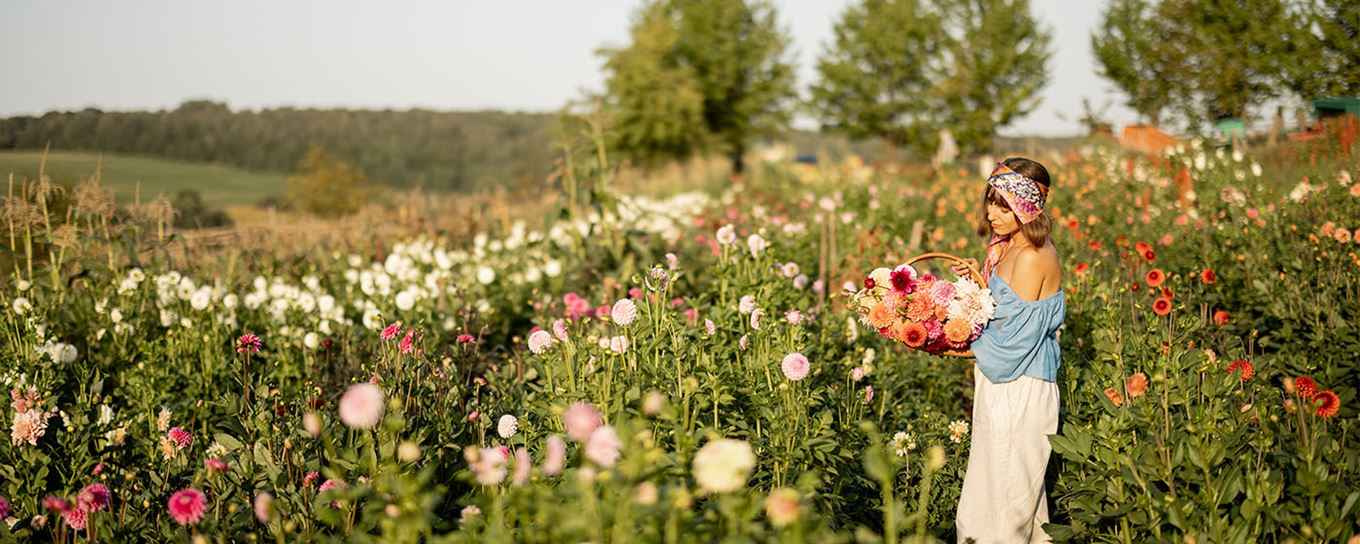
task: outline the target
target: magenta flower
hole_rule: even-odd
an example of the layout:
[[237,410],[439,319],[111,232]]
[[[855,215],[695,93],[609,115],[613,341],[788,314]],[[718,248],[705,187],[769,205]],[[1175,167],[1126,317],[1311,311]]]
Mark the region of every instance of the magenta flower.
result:
[[395,322],[383,329],[381,333],[381,339],[385,341],[394,340],[397,336],[401,334],[400,322]]
[[173,427],[167,433],[167,437],[174,442],[177,450],[183,450],[191,446],[193,441],[192,435],[190,433],[179,427]]
[[109,505],[110,501],[110,493],[107,487],[102,484],[97,483],[87,486],[77,494],[76,501],[79,508],[90,511],[97,511]]
[[258,353],[262,348],[262,343],[260,338],[254,334],[247,333],[239,337],[236,349],[237,353]]
[[182,526],[196,524],[202,519],[206,510],[206,496],[199,490],[192,488],[185,488],[173,494],[167,504],[169,513],[174,520]]

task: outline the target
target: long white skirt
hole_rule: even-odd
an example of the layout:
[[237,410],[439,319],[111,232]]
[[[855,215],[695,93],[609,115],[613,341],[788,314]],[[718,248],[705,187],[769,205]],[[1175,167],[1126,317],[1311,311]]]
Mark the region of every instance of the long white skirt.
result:
[[975,391],[970,452],[956,519],[956,527],[959,543],[971,538],[980,543],[1009,543],[1046,542],[1050,540],[1041,526],[1048,521],[1044,476],[1051,450],[1047,435],[1057,433],[1059,394],[1057,384],[1026,376],[1003,384],[991,383],[975,365]]

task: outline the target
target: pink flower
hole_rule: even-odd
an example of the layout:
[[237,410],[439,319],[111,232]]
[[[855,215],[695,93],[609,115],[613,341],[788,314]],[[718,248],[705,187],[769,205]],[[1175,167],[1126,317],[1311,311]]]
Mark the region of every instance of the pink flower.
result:
[[565,444],[561,437],[555,434],[547,437],[546,448],[546,453],[542,468],[542,474],[545,476],[554,476],[560,473],[563,468],[565,461]]
[[583,402],[577,402],[568,407],[562,416],[563,423],[566,434],[574,441],[583,442],[587,440],[603,422],[601,414],[591,405]]
[[400,343],[399,348],[401,353],[408,354],[414,352],[414,340],[415,330],[409,330]]
[[794,352],[785,356],[781,364],[781,369],[786,378],[792,381],[799,381],[805,378],[808,374],[810,370],[810,362],[802,353]]
[[191,446],[193,439],[191,434],[179,427],[173,427],[167,433],[167,437],[174,442],[177,450],[183,450]]
[[205,466],[212,471],[221,472],[226,472],[230,471],[229,465],[224,461],[219,458],[209,458],[204,461]]
[[506,475],[506,457],[496,449],[490,448],[480,448],[469,446],[464,449],[464,457],[479,484],[485,486],[498,485]]
[[528,346],[531,352],[535,354],[541,354],[546,352],[551,346],[553,341],[551,335],[547,332],[542,330],[538,330],[529,335],[528,340]]
[[867,404],[871,402],[874,396],[874,390],[872,385],[867,385],[864,392],[864,403]]
[[476,339],[473,335],[464,333],[459,335],[456,339],[456,343],[463,343],[468,344],[475,343]]
[[168,509],[172,518],[182,526],[196,524],[202,519],[206,510],[206,496],[199,490],[192,488],[187,488],[174,493],[168,501]]
[[85,531],[88,519],[87,510],[77,508],[75,509],[70,509],[62,513],[62,517],[69,527],[76,531]]
[[684,310],[684,314],[688,323],[693,324],[697,322],[699,316],[698,312],[696,308],[691,307]]
[[256,335],[248,333],[239,337],[236,350],[239,353],[256,353],[260,351],[262,347],[261,339]]
[[0,497],[0,520],[2,520],[9,517],[11,508],[9,501],[4,497]]
[[566,306],[566,314],[568,318],[575,319],[589,313],[591,307],[589,302],[574,293],[567,293],[563,298],[564,305]]
[[527,483],[531,475],[532,464],[528,452],[525,448],[521,447],[516,449],[514,458],[515,462],[514,472],[512,478],[512,485],[517,487],[522,486]]
[[714,322],[706,318],[704,321],[705,330],[708,336],[712,336],[716,331],[716,326]]
[[310,487],[319,477],[319,473],[316,471],[309,471],[304,475],[303,482],[304,487]]
[[57,513],[63,513],[71,508],[71,505],[65,500],[54,496],[50,496],[43,499],[42,504],[44,508],[51,510]]
[[745,334],[739,338],[738,345],[740,349],[744,350],[747,348],[749,340],[748,339],[748,335]]
[[381,333],[381,339],[385,341],[394,340],[397,336],[401,334],[400,322],[395,322],[383,329]]
[[640,288],[636,287],[631,287],[628,292],[630,298],[641,298],[642,292]]
[[31,445],[36,445],[37,440],[43,436],[47,427],[48,413],[34,409],[14,413],[11,431],[12,445],[19,445],[25,442]]
[[934,302],[938,305],[943,306],[948,306],[955,294],[955,287],[953,283],[941,281],[938,281],[931,284],[929,294]]
[[272,516],[271,510],[273,497],[269,492],[261,492],[255,496],[253,503],[253,510],[257,520],[263,523],[267,523],[271,520]]
[[[101,461],[92,469],[91,474],[96,476],[102,473],[104,469],[104,463]],[[4,518],[1,515],[0,518]]]
[[76,497],[76,501],[79,508],[90,511],[97,511],[109,505],[110,501],[110,493],[107,487],[102,484],[96,483],[85,487]]
[[374,384],[360,384],[351,385],[341,399],[339,405],[339,411],[340,419],[348,426],[354,429],[366,430],[375,428],[382,418],[384,411],[384,396],[382,390]]
[[785,317],[786,321],[790,324],[797,325],[801,323],[803,319],[802,313],[795,309],[793,309],[786,312]]
[[322,483],[317,493],[324,493],[332,489],[336,489],[339,491],[343,491],[347,489],[347,485],[343,480],[328,479]]
[[558,340],[565,343],[569,340],[568,332],[564,320],[560,319],[556,319],[552,325],[552,335]]
[[585,445],[583,454],[585,458],[595,464],[605,468],[612,467],[620,455],[621,442],[612,426],[605,425],[596,429],[590,436]]
[[635,320],[638,314],[638,310],[636,304],[630,299],[621,299],[614,304],[610,312],[611,317],[613,318],[614,322],[621,326],[628,326]]

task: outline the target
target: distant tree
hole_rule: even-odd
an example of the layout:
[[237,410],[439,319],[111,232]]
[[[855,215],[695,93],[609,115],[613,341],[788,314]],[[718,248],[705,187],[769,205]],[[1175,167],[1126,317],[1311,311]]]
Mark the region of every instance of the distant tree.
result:
[[285,202],[294,209],[322,216],[338,216],[356,212],[365,200],[365,187],[367,179],[365,175],[345,162],[333,156],[317,145],[312,145],[307,154],[300,162],[298,173],[288,179],[285,194]]
[[943,69],[946,75],[938,84],[937,91],[944,104],[946,126],[950,127],[963,150],[983,151],[988,149],[997,129],[1034,110],[1041,100],[1040,90],[1048,83],[1051,35],[1032,14],[1028,0],[945,0],[939,3],[944,10],[947,38],[944,45]]
[[671,160],[686,158],[705,148],[708,136],[704,116],[704,96],[697,88],[698,82],[691,67],[683,63],[678,50],[679,28],[665,4],[657,2],[645,5],[635,18],[631,31],[632,45],[623,49],[601,51],[606,56],[607,90],[610,108],[614,112],[612,123],[616,148],[636,162],[649,166]]
[[[786,57],[789,39],[778,26],[774,8],[765,0],[660,0],[646,4],[634,23],[634,42],[625,48],[601,50],[610,71],[607,84],[619,122],[615,126],[616,138],[645,161],[670,156],[681,156],[711,141],[729,155],[734,173],[744,170],[743,156],[752,139],[785,130],[791,115],[789,108],[796,95],[792,62]],[[657,104],[641,100],[659,81],[672,85],[675,90],[664,92]],[[693,122],[693,92],[702,99],[702,133]]]
[[909,145],[919,153],[930,153],[937,124],[939,100],[933,95],[941,50],[945,37],[940,13],[927,7],[921,0],[862,0],[846,9],[834,26],[835,38],[816,62],[820,80],[811,86],[811,106],[821,119],[823,128],[843,133],[855,139],[880,137],[893,149]]
[[1355,0],[1303,0],[1296,11],[1291,14],[1293,31],[1284,46],[1291,49],[1282,66],[1289,88],[1305,99],[1324,96],[1360,96],[1360,7]]
[[1154,126],[1158,124],[1176,89],[1171,86],[1172,81],[1165,74],[1172,68],[1159,56],[1165,54],[1164,48],[1169,46],[1162,35],[1162,28],[1153,17],[1154,3],[1149,0],[1112,0],[1103,11],[1100,23],[1091,36],[1091,46],[1101,75],[1112,83],[1128,97],[1126,105],[1141,115],[1145,121]]
[[171,204],[176,212],[174,220],[175,227],[181,229],[208,228],[233,225],[231,218],[222,210],[208,208],[202,201],[201,196],[197,190],[179,191]]

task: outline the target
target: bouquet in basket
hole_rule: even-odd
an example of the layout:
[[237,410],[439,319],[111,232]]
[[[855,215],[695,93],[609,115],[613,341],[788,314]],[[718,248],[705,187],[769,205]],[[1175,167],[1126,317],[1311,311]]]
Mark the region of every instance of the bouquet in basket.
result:
[[928,273],[920,274],[910,265],[904,264],[893,269],[877,268],[864,281],[864,288],[853,295],[852,306],[859,313],[862,322],[876,329],[884,336],[903,343],[909,347],[935,354],[949,354],[968,349],[969,344],[978,337],[983,326],[994,316],[995,304],[989,289],[979,285],[971,278],[961,277],[951,282]]

